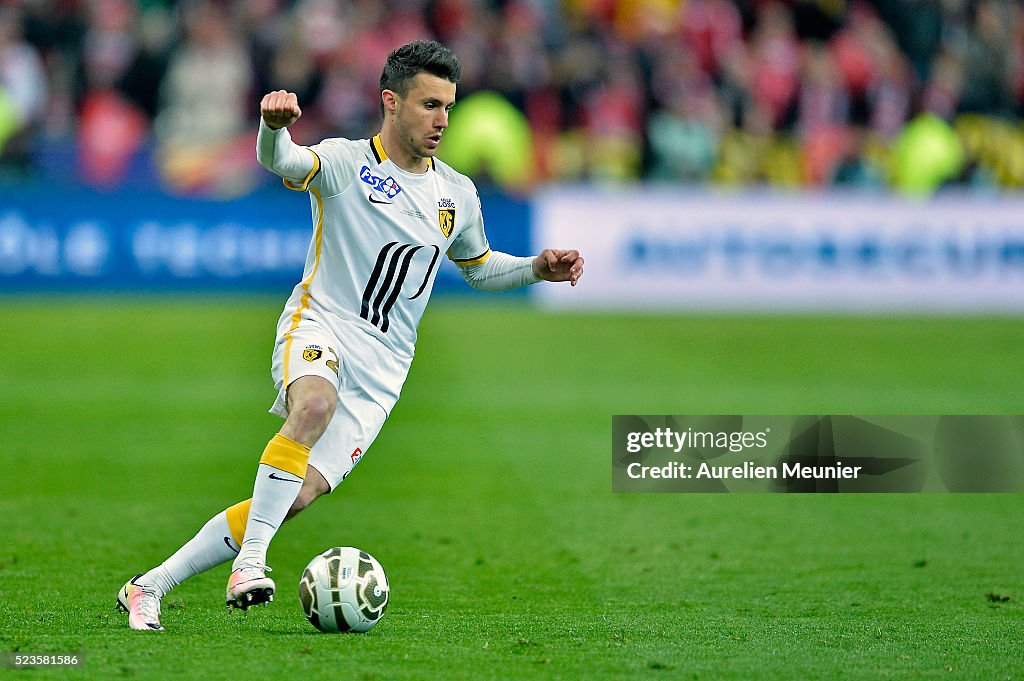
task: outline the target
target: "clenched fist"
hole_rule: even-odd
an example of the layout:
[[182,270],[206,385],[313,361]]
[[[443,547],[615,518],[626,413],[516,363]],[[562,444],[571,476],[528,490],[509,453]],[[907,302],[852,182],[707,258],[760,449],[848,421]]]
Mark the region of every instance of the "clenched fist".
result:
[[274,130],[289,126],[296,122],[301,115],[301,110],[298,104],[296,94],[282,90],[267,93],[263,98],[260,105],[261,116],[268,127]]

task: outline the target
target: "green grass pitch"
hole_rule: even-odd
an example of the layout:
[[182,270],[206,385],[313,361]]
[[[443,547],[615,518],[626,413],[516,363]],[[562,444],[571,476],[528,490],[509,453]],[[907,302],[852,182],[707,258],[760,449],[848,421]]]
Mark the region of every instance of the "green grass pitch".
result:
[[[270,607],[228,616],[223,599],[227,568],[216,569],[180,586],[164,601],[164,634],[131,633],[112,605],[123,580],[163,560],[216,512],[249,495],[258,455],[281,421],[265,412],[273,397],[268,362],[281,299],[10,298],[0,301],[0,514],[0,651],[83,654],[81,670],[7,671],[11,678],[154,679],[323,678],[356,679],[1024,679],[1024,495],[616,495],[611,492],[610,417],[617,413],[1023,413],[1024,323],[1018,319],[944,319],[560,315],[478,296],[470,302],[435,301],[422,324],[418,355],[402,399],[374,447],[345,485],[282,529],[269,552],[279,597]],[[296,591],[300,570],[313,555],[334,545],[358,545],[382,561],[393,588],[385,620],[366,635],[323,635],[304,621]]]

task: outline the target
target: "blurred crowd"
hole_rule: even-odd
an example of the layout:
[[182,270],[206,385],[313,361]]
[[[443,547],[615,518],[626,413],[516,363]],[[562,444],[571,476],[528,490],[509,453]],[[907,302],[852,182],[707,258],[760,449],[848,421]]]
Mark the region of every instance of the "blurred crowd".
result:
[[379,129],[379,71],[389,50],[412,39],[433,37],[449,45],[464,62],[458,102],[440,156],[486,184],[521,192],[550,181],[653,182],[723,186],[844,187],[925,194],[948,185],[1003,191],[1024,187],[1024,4],[1019,0],[232,0],[0,0],[0,167],[7,176],[53,178],[68,174],[97,187],[129,186],[151,181],[181,193],[230,195],[248,192],[268,175],[256,168],[253,149],[260,95],[275,88],[296,91],[304,113],[292,134],[302,144],[333,136],[366,137]]

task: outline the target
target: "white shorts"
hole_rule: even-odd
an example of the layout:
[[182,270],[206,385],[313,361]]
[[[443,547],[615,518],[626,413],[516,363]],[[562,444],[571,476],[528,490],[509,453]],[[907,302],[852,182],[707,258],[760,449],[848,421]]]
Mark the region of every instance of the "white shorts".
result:
[[297,379],[304,376],[319,376],[336,386],[338,397],[336,411],[324,433],[311,449],[309,464],[322,474],[333,491],[347,476],[367,451],[379,432],[396,401],[407,374],[409,363],[396,360],[392,353],[375,345],[375,340],[358,338],[364,333],[356,328],[340,334],[315,321],[303,320],[296,329],[278,338],[273,354],[272,375],[279,393],[270,412],[287,419],[286,388]]

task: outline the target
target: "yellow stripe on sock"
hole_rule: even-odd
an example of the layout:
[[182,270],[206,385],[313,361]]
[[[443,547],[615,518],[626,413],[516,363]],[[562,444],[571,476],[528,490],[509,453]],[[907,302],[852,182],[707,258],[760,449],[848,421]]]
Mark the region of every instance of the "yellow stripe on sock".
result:
[[260,462],[297,476],[301,478],[305,477],[309,456],[310,448],[292,440],[278,433],[269,442],[262,455]]
[[252,499],[251,498],[227,508],[225,512],[232,537],[237,545],[241,546],[244,536],[247,520]]

